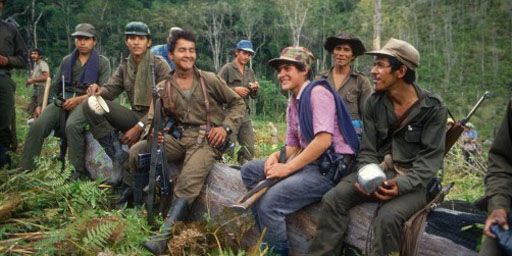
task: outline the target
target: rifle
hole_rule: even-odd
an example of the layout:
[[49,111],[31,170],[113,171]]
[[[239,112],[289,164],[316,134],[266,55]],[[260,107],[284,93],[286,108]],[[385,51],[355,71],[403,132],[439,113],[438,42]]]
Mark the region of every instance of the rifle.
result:
[[45,109],[48,103],[48,98],[50,90],[51,84],[51,79],[52,78],[48,77],[45,84],[43,100],[41,112]]
[[158,143],[158,134],[163,130],[161,97],[155,83],[155,68],[154,63],[151,63],[152,90],[153,98],[154,114],[152,124],[152,139],[150,148],[151,148],[149,175],[149,187],[146,207],[148,214],[147,218],[148,224],[153,225],[153,207],[155,195],[156,182],[160,182],[160,211],[164,210],[165,200],[163,199],[169,196],[171,190],[171,186],[168,177],[166,177],[166,168],[167,166],[165,154],[165,148],[163,147],[163,143]]
[[68,112],[64,109],[63,105],[66,100],[65,83],[65,77],[63,74],[61,78],[62,87],[62,91],[61,106],[61,110],[59,114],[60,120],[59,118],[60,124],[60,131],[61,139],[59,147],[60,148],[59,159],[62,163],[61,167],[63,171],[65,167],[65,158],[68,145],[65,131],[66,127],[66,123],[68,116]]
[[[485,91],[478,101],[473,107],[466,117],[456,122],[446,131],[445,150],[444,154],[446,155],[450,150],[459,138],[463,132],[464,131],[464,127],[474,113],[482,103],[485,99],[489,98],[491,94],[489,91]],[[449,111],[451,117],[455,120],[453,117]]]
[[[254,187],[250,190],[243,196],[234,204],[228,207],[236,211],[241,213],[246,211],[266,193],[268,189],[280,181],[282,179],[266,179],[261,181]],[[286,145],[280,149],[278,163],[286,163]]]

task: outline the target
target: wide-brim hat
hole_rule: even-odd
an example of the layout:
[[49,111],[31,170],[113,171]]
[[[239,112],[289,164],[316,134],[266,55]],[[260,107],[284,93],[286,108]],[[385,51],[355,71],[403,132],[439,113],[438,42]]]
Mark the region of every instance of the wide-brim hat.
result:
[[364,54],[366,51],[365,47],[361,40],[359,38],[352,36],[352,34],[345,32],[344,32],[332,37],[328,37],[324,43],[324,47],[327,51],[332,53],[335,47],[341,44],[345,43],[350,45],[352,49],[354,56],[358,56]]
[[283,63],[290,63],[290,62],[299,64],[304,66],[310,68],[315,58],[314,56],[307,48],[298,46],[291,47],[287,47],[282,50],[279,58],[272,59],[267,63],[275,69],[276,69]]
[[85,23],[79,23],[75,28],[75,32],[70,35],[73,37],[81,36],[86,37],[95,38],[96,34],[95,28],[91,24]]
[[420,55],[418,51],[415,47],[408,43],[402,40],[394,39],[396,38],[391,38],[380,50],[370,51],[364,54],[371,55],[382,55],[394,57],[399,60],[399,61],[410,69],[414,70],[418,67],[420,59]]

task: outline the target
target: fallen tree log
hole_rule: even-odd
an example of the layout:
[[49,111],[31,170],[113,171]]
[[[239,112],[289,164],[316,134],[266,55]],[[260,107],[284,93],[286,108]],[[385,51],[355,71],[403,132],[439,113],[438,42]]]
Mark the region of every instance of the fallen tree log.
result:
[[[477,254],[476,249],[481,237],[482,231],[474,225],[485,222],[485,214],[467,206],[461,211],[459,204],[446,203],[431,212],[427,221],[427,225],[419,243],[419,255],[432,256],[444,255],[459,256],[469,256]],[[216,164],[210,173],[204,188],[200,196],[193,207],[194,220],[203,220],[204,214],[208,213],[209,217],[219,221],[225,216],[230,216],[228,207],[247,192],[242,182],[239,170],[231,168],[224,164]],[[315,204],[287,217],[288,236],[292,255],[307,255],[309,244],[315,235],[318,219],[321,214],[319,204]],[[344,242],[352,249],[361,254],[365,252],[368,229],[376,207],[376,203],[366,203],[353,208],[350,212],[350,221],[347,236]],[[89,133],[86,138],[87,144],[86,165],[93,178],[109,178],[112,166],[110,159]],[[246,248],[255,245],[261,233],[255,226],[243,235],[241,245]],[[253,218],[249,210],[244,217]]]
[[[469,209],[465,212],[443,207],[438,207],[429,215],[426,228],[419,242],[419,255],[431,256],[446,255],[460,255],[468,256],[477,254],[476,249],[481,237],[481,229],[474,226],[485,221],[485,214]],[[227,207],[243,195],[246,191],[241,180],[239,171],[222,164],[216,164],[209,175],[206,185],[194,206],[195,219],[202,219],[206,210],[212,219],[218,219],[227,211]],[[316,230],[318,218],[321,214],[319,204],[315,204],[287,217],[288,234],[292,255],[307,255],[307,250]],[[366,203],[351,209],[350,214],[351,221],[345,243],[360,253],[365,252],[367,231],[377,204],[373,203]],[[248,247],[255,244],[259,235],[258,228],[254,228],[244,235],[242,244]],[[250,211],[246,214],[252,217]]]

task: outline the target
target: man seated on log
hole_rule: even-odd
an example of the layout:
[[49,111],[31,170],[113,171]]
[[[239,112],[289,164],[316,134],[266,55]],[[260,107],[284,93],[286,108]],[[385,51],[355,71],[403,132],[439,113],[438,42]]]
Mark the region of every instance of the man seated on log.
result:
[[[148,50],[151,44],[151,34],[148,26],[144,23],[136,21],[127,23],[125,30],[125,43],[129,51],[128,57],[122,60],[117,69],[109,79],[107,83],[102,86],[95,84],[91,85],[87,91],[89,95],[98,95],[104,97],[109,109],[109,113],[98,114],[87,106],[83,108],[86,119],[90,125],[90,131],[100,144],[111,159],[113,164],[112,176],[109,182],[115,184],[120,180],[122,174],[123,186],[120,200],[118,202],[118,206],[128,202],[132,195],[132,177],[122,168],[124,163],[128,161],[128,153],[121,148],[121,143],[130,146],[138,142],[144,129],[148,111],[152,100],[152,76],[151,65],[154,65],[154,78],[157,83],[169,77],[170,69],[163,58],[155,55]],[[127,95],[131,110],[114,101],[124,91]],[[119,144],[118,130],[124,133]]]
[[[107,58],[99,54],[94,48],[97,42],[95,29],[91,24],[85,23],[76,25],[75,32],[70,35],[74,38],[75,48],[72,53],[64,57],[57,72],[52,81],[52,95],[59,96],[66,101],[54,100],[54,104],[50,104],[45,108],[40,117],[31,126],[26,139],[21,161],[20,165],[21,169],[30,170],[34,169],[34,158],[39,155],[45,138],[54,130],[63,138],[67,138],[67,143],[69,146],[69,160],[74,167],[74,172],[71,179],[77,179],[83,177],[89,177],[85,165],[85,142],[84,137],[86,126],[86,122],[82,110],[83,106],[82,102],[87,99],[86,91],[89,85],[94,84],[104,84],[110,75],[110,64]],[[65,131],[60,128],[61,113],[62,109],[66,111],[67,120],[65,123]],[[62,82],[65,86],[65,92],[62,92]]]
[[[275,152],[265,160],[253,160],[242,166],[241,173],[243,181],[247,189],[251,189],[264,179],[282,179],[268,190],[252,208],[258,225],[261,230],[266,229],[264,240],[276,255],[288,255],[289,248],[286,230],[286,216],[316,202],[320,201],[323,195],[333,187],[347,170],[348,165],[359,145],[356,132],[352,125],[350,115],[333,87],[325,80],[310,82],[311,74],[311,66],[314,60],[314,56],[308,49],[301,47],[286,47],[281,53],[281,57],[270,60],[268,64],[277,70],[277,77],[282,90],[291,92],[287,112],[286,162],[280,162],[280,152]],[[341,168],[331,168],[332,162],[328,159],[338,159]]]
[[415,84],[415,71],[420,59],[419,53],[410,43],[391,38],[381,50],[367,52],[366,54],[376,56],[371,71],[376,92],[368,99],[363,117],[363,133],[361,147],[357,157],[358,168],[371,163],[380,164],[388,153],[392,155],[393,166],[385,173],[388,178],[373,194],[366,193],[356,181],[358,172],[352,173],[346,177],[324,196],[317,233],[310,247],[310,255],[341,255],[344,239],[349,223],[349,209],[364,202],[378,202],[379,206],[371,226],[374,236],[371,246],[370,255],[387,255],[399,252],[402,239],[402,227],[404,222],[427,203],[427,186],[442,166],[443,160],[446,116],[447,111],[440,98],[427,91],[423,90]]
[[512,121],[512,100],[510,100],[507,107],[506,113],[498,132],[489,152],[489,158],[488,171],[485,178],[485,182],[488,216],[485,222],[484,231],[486,236],[480,250],[479,255],[485,256],[488,255],[498,256],[507,254],[500,250],[496,236],[491,230],[491,226],[497,224],[501,229],[505,230],[509,229],[508,215],[511,208],[512,190],[512,138],[510,133]]
[[[174,196],[169,210],[159,233],[145,242],[144,246],[154,254],[162,254],[166,249],[167,242],[171,235],[171,230],[175,222],[183,220],[187,213],[189,207],[199,195],[208,174],[217,158],[221,156],[220,148],[224,145],[232,128],[236,126],[245,113],[245,105],[242,98],[229,88],[221,78],[213,73],[200,70],[195,67],[196,57],[196,39],[195,34],[189,31],[180,30],[174,32],[169,45],[169,55],[176,66],[170,77],[157,85],[160,91],[163,108],[166,115],[175,119],[176,127],[182,132],[175,137],[167,133],[159,138],[160,142],[165,142],[165,155],[168,162],[182,162],[183,166],[174,186]],[[130,168],[136,178],[141,175],[147,176],[147,173],[139,173],[137,159],[139,153],[149,152],[151,142],[143,140],[131,147],[129,160]],[[150,124],[153,118],[153,105],[151,105],[146,124]],[[137,187],[134,192],[142,193]],[[226,111],[222,106],[226,104]]]

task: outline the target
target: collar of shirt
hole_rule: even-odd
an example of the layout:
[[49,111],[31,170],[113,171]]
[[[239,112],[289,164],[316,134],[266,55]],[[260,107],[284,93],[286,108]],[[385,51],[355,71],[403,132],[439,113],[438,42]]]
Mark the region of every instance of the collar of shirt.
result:
[[308,80],[306,81],[305,81],[301,88],[301,89],[296,97],[296,100],[300,100],[300,97],[305,88],[310,84],[310,81]]

